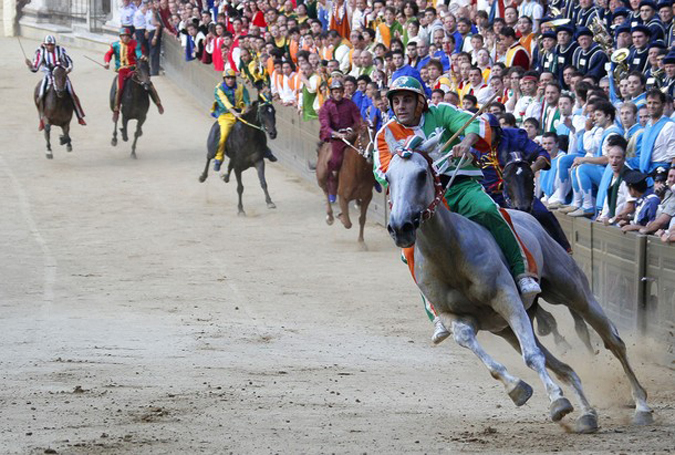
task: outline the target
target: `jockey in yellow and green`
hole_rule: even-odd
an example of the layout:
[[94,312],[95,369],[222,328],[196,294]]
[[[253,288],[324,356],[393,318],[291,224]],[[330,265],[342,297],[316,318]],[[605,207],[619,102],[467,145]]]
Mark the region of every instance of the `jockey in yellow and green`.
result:
[[214,95],[215,101],[213,106],[212,115],[217,118],[220,128],[220,138],[214,162],[214,171],[219,171],[224,158],[225,144],[228,136],[232,128],[240,116],[241,111],[250,105],[249,93],[243,84],[237,84],[236,78],[236,74],[232,69],[228,69],[223,72],[223,82],[216,86]]

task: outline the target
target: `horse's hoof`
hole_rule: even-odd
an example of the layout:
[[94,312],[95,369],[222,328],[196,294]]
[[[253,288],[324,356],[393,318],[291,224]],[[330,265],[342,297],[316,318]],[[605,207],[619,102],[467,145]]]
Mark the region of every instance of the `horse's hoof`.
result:
[[73,149],[71,144],[69,143],[66,148],[67,152],[72,152]]
[[550,404],[550,415],[553,422],[557,422],[559,421],[568,414],[572,412],[574,409],[568,398],[562,397]]
[[587,434],[596,433],[598,429],[597,416],[591,413],[592,414],[586,414],[579,417],[576,422],[575,428],[575,432],[579,434]]
[[332,226],[334,222],[334,219],[332,215],[327,215],[325,220],[327,225]]
[[244,210],[242,209],[239,210],[237,215],[241,217],[246,217],[246,214]]
[[359,247],[361,251],[368,251],[368,248],[366,244],[363,240],[359,240]]
[[509,397],[510,397],[516,406],[522,406],[530,399],[533,394],[533,390],[531,386],[525,382],[520,380],[512,390],[508,392]]
[[207,179],[207,175],[203,174],[202,173],[198,179],[200,183],[202,183]]
[[351,221],[346,219],[346,217],[344,217],[342,213],[341,213],[337,215],[337,218],[341,221],[343,225],[346,229],[350,229],[352,226],[352,225]]
[[46,153],[46,158],[49,159],[53,159],[53,153],[52,155],[51,151],[47,152]]
[[277,208],[275,204],[272,202],[271,202],[267,203],[268,210],[269,209],[275,209]]
[[223,174],[222,173],[221,178],[225,183],[229,183],[230,178],[229,174]]
[[648,411],[636,411],[633,418],[633,424],[641,426],[650,425],[654,423],[654,419],[652,411],[646,412]]
[[111,141],[111,145],[114,146],[118,145],[117,144],[117,138],[113,138]]
[[132,157],[130,158],[137,159],[137,157],[136,153],[132,151],[130,156]]

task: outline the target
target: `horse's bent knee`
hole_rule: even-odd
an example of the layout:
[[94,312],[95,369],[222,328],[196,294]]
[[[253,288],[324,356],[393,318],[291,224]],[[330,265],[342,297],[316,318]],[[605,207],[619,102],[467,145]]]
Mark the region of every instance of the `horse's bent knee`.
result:
[[454,338],[457,344],[463,347],[468,348],[471,344],[475,337],[475,333],[473,329],[466,325],[462,324],[453,324],[453,330]]

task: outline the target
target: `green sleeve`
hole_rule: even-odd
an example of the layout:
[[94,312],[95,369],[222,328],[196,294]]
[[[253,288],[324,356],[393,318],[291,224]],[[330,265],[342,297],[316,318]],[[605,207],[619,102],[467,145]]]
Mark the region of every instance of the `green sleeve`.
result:
[[250,105],[250,98],[248,90],[247,90],[245,86],[243,89],[243,100],[245,105]]
[[[450,135],[454,135],[458,131],[471,119],[472,115],[446,104],[442,104],[437,107],[440,115],[439,123],[449,130]],[[480,136],[481,134],[481,122],[476,118],[471,123],[464,131],[462,135],[465,136],[470,133],[474,133]]]

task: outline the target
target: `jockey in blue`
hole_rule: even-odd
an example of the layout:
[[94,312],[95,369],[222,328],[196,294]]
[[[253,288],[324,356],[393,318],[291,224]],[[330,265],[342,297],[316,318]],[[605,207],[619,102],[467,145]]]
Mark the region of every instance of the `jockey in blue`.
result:
[[[515,159],[523,160],[531,165],[533,173],[550,168],[550,155],[540,145],[529,139],[525,130],[516,128],[501,128],[496,117],[491,114],[486,114],[492,133],[492,146],[490,152],[481,156],[480,162],[484,177],[481,182],[486,191],[501,207],[508,208],[510,204],[505,194],[503,175],[503,169],[510,160]],[[571,247],[554,215],[546,208],[540,200],[533,195],[532,215],[538,220],[547,231],[566,251],[571,252]]]
[[[51,82],[52,71],[58,66],[63,67],[69,74],[73,68],[73,61],[63,47],[56,45],[56,38],[52,35],[47,35],[42,44],[36,51],[33,61],[26,59],[25,62],[32,73],[42,69],[44,75],[36,101],[40,112],[40,119],[39,130],[44,130],[44,121],[42,117],[42,104],[43,98]],[[73,89],[70,79],[66,77],[66,88],[73,101],[75,113],[78,119],[78,123],[82,125],[86,125],[84,118],[85,115],[78,98]]]

